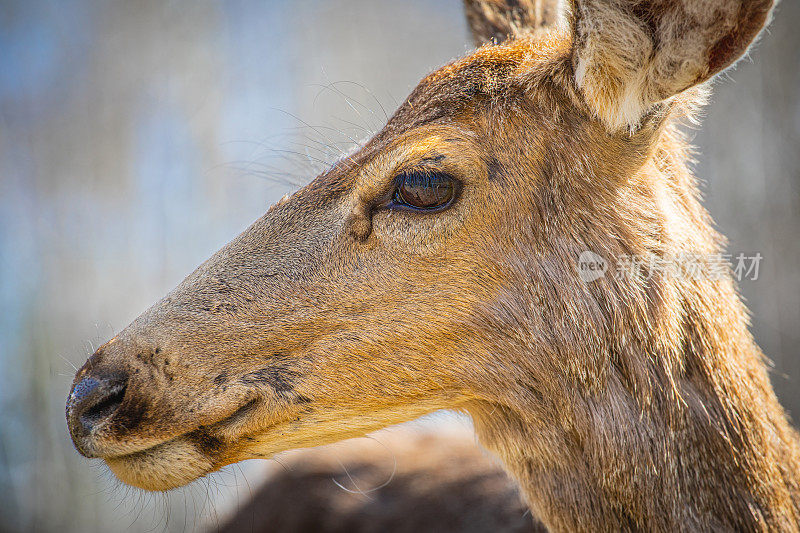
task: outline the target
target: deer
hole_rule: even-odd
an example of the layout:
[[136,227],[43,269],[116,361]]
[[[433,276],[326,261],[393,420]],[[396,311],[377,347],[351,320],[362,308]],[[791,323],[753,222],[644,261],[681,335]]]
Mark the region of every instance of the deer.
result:
[[481,445],[498,457],[517,484],[532,514],[550,531],[798,531],[800,520],[800,448],[797,434],[773,392],[764,357],[749,330],[748,316],[729,268],[713,275],[681,275],[644,265],[585,280],[576,263],[586,250],[610,262],[626,257],[710,257],[723,252],[723,243],[701,203],[683,125],[698,113],[714,79],[744,55],[773,15],[773,0],[571,0],[563,5],[545,0],[465,0],[465,10],[477,49],[424,77],[377,134],[294,193],[280,201],[92,355],[76,374],[66,405],[67,424],[76,449],[87,458],[99,458],[126,484],[155,492],[176,488],[235,462],[353,438],[445,408],[469,414]]

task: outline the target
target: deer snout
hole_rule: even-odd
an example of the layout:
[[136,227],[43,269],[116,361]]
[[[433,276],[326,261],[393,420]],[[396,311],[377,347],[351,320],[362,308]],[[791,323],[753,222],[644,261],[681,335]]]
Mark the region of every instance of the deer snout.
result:
[[111,374],[97,374],[90,371],[75,383],[68,397],[67,406],[67,420],[70,433],[76,449],[83,455],[87,457],[96,457],[91,445],[93,435],[110,420],[117,411],[122,403],[127,388],[128,376],[118,371]]

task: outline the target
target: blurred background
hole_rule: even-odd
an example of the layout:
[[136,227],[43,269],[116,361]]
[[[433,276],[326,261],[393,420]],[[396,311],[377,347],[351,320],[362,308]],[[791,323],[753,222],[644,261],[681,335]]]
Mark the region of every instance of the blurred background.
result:
[[[164,495],[149,495],[119,486],[101,466],[79,457],[72,447],[64,423],[64,402],[74,371],[90,353],[283,196],[305,182],[357,140],[378,129],[424,74],[470,49],[460,0],[294,0],[167,1],[127,0],[1,0],[0,9],[0,369],[0,531],[180,531],[202,529],[242,501],[263,474],[265,461],[230,468],[210,480]],[[707,205],[733,251],[763,254],[759,279],[740,284],[751,310],[755,337],[774,365],[772,378],[783,405],[800,421],[800,95],[800,2],[783,1],[763,42],[717,86],[702,129],[693,134],[699,150],[697,173],[703,181]],[[436,424],[465,424],[463,420],[440,414]]]

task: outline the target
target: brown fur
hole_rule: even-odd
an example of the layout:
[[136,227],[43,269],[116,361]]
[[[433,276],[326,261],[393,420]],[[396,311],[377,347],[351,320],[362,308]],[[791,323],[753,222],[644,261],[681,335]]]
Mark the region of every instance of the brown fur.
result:
[[[632,254],[662,258],[720,253],[721,243],[700,203],[677,124],[703,96],[700,83],[744,53],[768,16],[770,3],[759,0],[648,1],[576,0],[569,11],[569,29],[529,32],[479,50],[425,77],[380,133],[363,148],[275,207],[93,355],[76,377],[126,376],[125,396],[114,412],[92,426],[81,425],[77,399],[68,403],[68,419],[76,446],[85,455],[102,457],[124,482],[157,491],[179,486],[229,463],[356,436],[442,408],[462,409],[473,417],[481,442],[500,457],[520,484],[533,513],[550,529],[563,531],[630,530],[797,530],[800,517],[800,447],[769,382],[762,355],[747,329],[747,315],[731,278],[609,275],[587,284],[576,275],[576,258],[586,249],[610,259]],[[444,170],[464,184],[454,206],[433,215],[384,208],[398,172],[413,168]]]
[[464,0],[466,14],[475,44],[479,46],[488,43],[499,43],[510,37],[515,38],[536,29],[557,24],[559,16],[559,3],[551,0]]

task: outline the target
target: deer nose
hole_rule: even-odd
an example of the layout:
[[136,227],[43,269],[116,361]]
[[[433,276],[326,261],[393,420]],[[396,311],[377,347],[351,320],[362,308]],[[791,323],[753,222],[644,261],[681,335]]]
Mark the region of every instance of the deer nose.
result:
[[75,446],[82,455],[89,457],[93,456],[90,444],[91,435],[115,414],[123,401],[127,386],[127,376],[122,374],[114,374],[104,376],[90,375],[84,377],[74,385],[67,402],[67,418],[70,431]]

